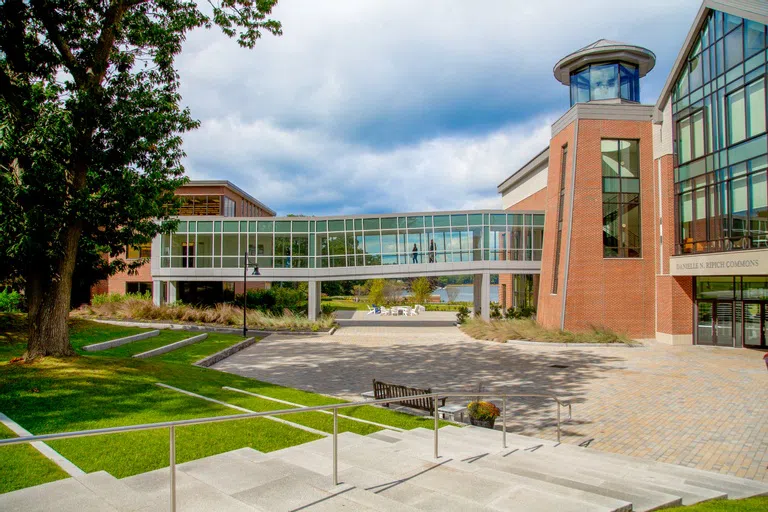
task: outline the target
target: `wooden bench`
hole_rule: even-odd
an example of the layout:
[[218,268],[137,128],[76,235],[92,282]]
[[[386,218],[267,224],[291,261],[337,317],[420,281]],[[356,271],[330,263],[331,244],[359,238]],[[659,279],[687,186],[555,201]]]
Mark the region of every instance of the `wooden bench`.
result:
[[[433,393],[431,388],[423,389],[410,387],[382,382],[373,378],[374,399],[383,399],[421,395]],[[394,402],[411,408],[434,412],[434,398],[430,397],[408,400],[406,399],[398,402]],[[439,399],[439,407],[445,406],[446,398],[444,397]],[[390,404],[383,404],[388,407]]]

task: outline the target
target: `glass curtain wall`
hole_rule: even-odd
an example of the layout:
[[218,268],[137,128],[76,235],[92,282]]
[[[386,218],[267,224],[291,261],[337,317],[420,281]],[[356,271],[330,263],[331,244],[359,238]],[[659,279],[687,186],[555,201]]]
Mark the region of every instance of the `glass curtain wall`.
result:
[[719,12],[712,12],[703,27],[672,93],[676,160],[675,179],[677,231],[676,254],[715,252],[768,247],[768,139],[766,133],[766,61],[768,54],[765,25]]
[[435,263],[512,260],[517,261],[541,261],[544,233],[544,214],[464,213],[446,214],[312,220],[277,219],[271,220],[213,220],[207,221],[181,220],[175,234],[161,236],[161,268],[242,268],[245,253],[263,268],[320,268]]

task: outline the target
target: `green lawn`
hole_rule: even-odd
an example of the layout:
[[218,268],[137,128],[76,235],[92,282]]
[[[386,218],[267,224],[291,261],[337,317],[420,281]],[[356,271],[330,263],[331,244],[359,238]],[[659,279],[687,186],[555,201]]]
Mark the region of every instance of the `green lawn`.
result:
[[[0,493],[8,492],[29,486],[57,480],[68,477],[67,473],[62,470],[54,463],[48,459],[30,445],[15,445],[1,448],[0,457],[2,461],[2,477],[0,481]],[[0,439],[16,437],[14,433],[7,429],[4,425],[0,424]]]
[[180,330],[161,330],[159,335],[142,340],[129,343],[121,346],[106,350],[88,353],[89,355],[115,357],[130,357],[151,350],[198,335],[198,333]]
[[[233,414],[239,411],[156,386],[160,382],[256,411],[265,411],[289,408],[284,404],[222,389],[227,386],[305,405],[342,403],[337,399],[194,366],[190,364],[243,339],[239,335],[211,334],[206,340],[160,356],[141,360],[129,357],[135,351],[130,344],[107,351],[64,359],[48,358],[29,364],[7,362],[24,352],[23,332],[0,340],[0,410],[34,434],[48,433]],[[88,437],[50,442],[51,446],[86,472],[105,470],[119,478],[162,467],[168,464],[168,430],[147,431]],[[266,452],[314,440],[318,435],[265,419],[247,420],[177,428],[177,461],[182,462],[247,446]],[[51,473],[50,462],[30,452],[22,460],[18,454],[32,448],[28,447],[0,447],[0,467],[19,468],[10,479],[0,485],[0,492],[42,483],[60,477],[59,473]],[[432,428],[432,420],[369,406],[344,409],[343,414],[408,429],[417,427]],[[71,340],[76,347],[132,334],[124,328],[78,320],[72,325]],[[283,416],[287,420],[327,432],[332,432],[332,417],[317,411]],[[380,430],[375,426],[339,418],[339,430],[365,434]],[[168,342],[191,334],[169,331],[161,334]],[[135,348],[158,338],[136,342]]]
[[715,500],[685,507],[679,507],[664,509],[668,512],[765,512],[768,508],[768,497],[756,497],[739,500]]

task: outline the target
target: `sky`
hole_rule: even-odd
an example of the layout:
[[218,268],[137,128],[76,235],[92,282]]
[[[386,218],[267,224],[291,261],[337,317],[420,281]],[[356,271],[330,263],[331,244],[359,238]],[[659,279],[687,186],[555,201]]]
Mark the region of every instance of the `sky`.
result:
[[569,89],[555,80],[551,69],[560,58],[601,38],[643,46],[657,54],[657,65],[641,82],[641,102],[654,104],[700,6],[700,0],[648,0],[625,2],[613,0],[484,0],[477,2],[450,0],[280,0],[271,16],[283,23],[283,36],[264,35],[252,50],[243,49],[215,29],[191,32],[178,61],[182,85],[182,102],[202,124],[198,130],[184,135],[185,167],[189,178],[229,180],[281,214],[321,215],[502,208],[496,186],[548,145],[551,125],[569,108]]

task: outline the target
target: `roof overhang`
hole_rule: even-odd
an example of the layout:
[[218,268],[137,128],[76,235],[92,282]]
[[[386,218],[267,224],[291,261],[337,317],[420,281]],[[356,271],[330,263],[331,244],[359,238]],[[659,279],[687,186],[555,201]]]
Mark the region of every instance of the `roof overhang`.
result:
[[[768,25],[768,4],[763,0],[704,0],[696,16],[683,45],[674,63],[655,106],[657,111],[662,111],[670,96],[678,76],[682,71],[683,67],[687,61],[687,58],[695,43],[699,33],[710,11],[719,11]],[[657,122],[662,118],[655,113],[654,117]]]
[[242,197],[255,204],[261,209],[266,211],[272,215],[276,215],[275,211],[240,188],[227,180],[191,180],[183,186],[197,186],[201,187],[206,186],[222,186],[228,188],[242,196]]
[[554,77],[564,85],[570,85],[570,77],[571,73],[589,64],[615,62],[619,61],[637,65],[640,77],[644,76],[655,67],[656,58],[654,53],[647,49],[638,46],[621,44],[615,45],[605,45],[591,48],[589,47],[576,51],[557,62],[553,69]]
[[499,194],[503,194],[514,185],[522,180],[536,170],[540,169],[542,165],[547,163],[549,156],[549,145],[540,152],[509,177],[496,187]]

